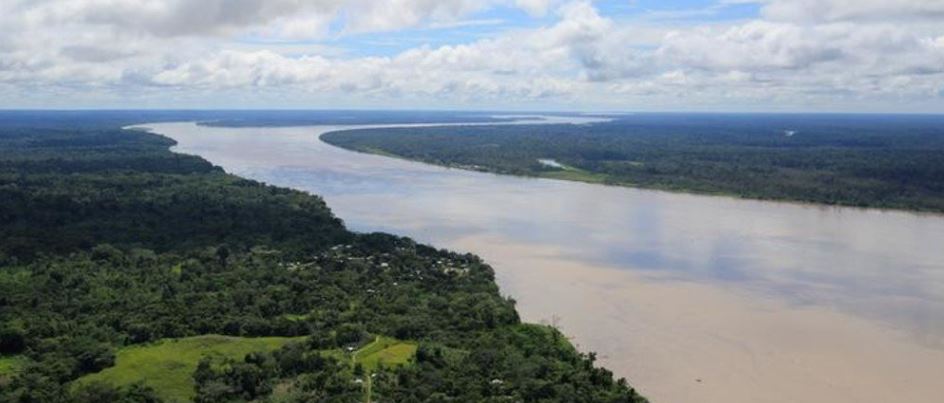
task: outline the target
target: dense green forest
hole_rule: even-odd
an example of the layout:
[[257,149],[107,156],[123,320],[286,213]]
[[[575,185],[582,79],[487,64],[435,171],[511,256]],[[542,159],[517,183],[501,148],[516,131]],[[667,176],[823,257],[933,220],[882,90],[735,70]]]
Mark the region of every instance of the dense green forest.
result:
[[[231,176],[200,158],[170,153],[171,139],[118,127],[143,119],[126,113],[119,116],[34,113],[0,118],[0,402],[153,402],[173,400],[181,396],[201,402],[237,401],[330,402],[381,401],[411,402],[482,401],[643,402],[623,380],[594,365],[595,355],[577,352],[557,329],[521,323],[511,300],[500,296],[491,268],[475,256],[438,250],[392,235],[351,233],[318,197]],[[171,112],[154,120],[173,120]],[[134,370],[151,375],[137,379]]]
[[325,142],[357,151],[387,154],[441,165],[509,174],[554,178],[679,191],[733,195],[750,198],[784,200],[856,206],[944,212],[944,116],[797,115],[717,115],[643,114],[620,117],[610,122],[585,125],[551,125],[436,127],[361,130],[331,133],[321,136]]

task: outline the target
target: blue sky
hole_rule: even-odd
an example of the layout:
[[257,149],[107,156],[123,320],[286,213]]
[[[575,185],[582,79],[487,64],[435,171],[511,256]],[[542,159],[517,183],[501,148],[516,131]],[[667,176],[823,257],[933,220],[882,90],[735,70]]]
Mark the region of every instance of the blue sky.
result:
[[[249,43],[263,43],[273,46],[281,45],[320,44],[343,49],[345,54],[356,57],[375,56],[392,56],[418,46],[436,47],[461,44],[499,35],[505,31],[538,28],[555,23],[556,17],[552,14],[535,16],[517,7],[507,5],[491,8],[464,16],[459,20],[436,23],[389,32],[371,32],[356,34],[343,34],[343,20],[336,21],[328,38],[305,39],[274,42],[257,36],[249,36],[240,39]],[[603,15],[623,24],[641,24],[665,26],[682,26],[748,20],[759,16],[760,6],[756,3],[725,3],[708,0],[663,1],[649,0],[631,1],[621,0],[594,1],[595,8]]]
[[944,3],[919,0],[389,0],[323,0],[304,2],[289,0],[206,0],[198,2],[179,0],[49,0],[45,1],[11,0],[0,3],[0,108],[164,107],[244,108],[393,108],[721,111],[944,112]]

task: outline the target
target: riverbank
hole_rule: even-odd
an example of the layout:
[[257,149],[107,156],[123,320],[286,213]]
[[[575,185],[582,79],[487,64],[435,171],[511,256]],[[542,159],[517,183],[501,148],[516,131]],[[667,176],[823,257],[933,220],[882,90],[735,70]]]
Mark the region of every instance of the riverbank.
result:
[[471,251],[491,262],[503,294],[513,296],[524,321],[558,324],[582,351],[597,351],[599,359],[655,401],[756,402],[850,402],[904,396],[906,401],[933,402],[938,383],[928,375],[943,371],[944,324],[935,313],[944,310],[942,283],[944,256],[934,242],[944,236],[944,219],[909,213],[767,202],[477,173],[345,150],[317,140],[320,134],[351,127],[317,127],[242,129],[205,128],[189,124],[154,125],[154,129],[179,141],[179,152],[196,153],[226,169],[257,180],[320,194],[349,227],[359,231],[384,231],[403,234],[438,247]]
[[[454,253],[376,231],[352,232],[317,195],[236,176],[198,156],[171,152],[174,142],[166,137],[137,130],[122,130],[110,120],[90,119],[85,127],[52,111],[42,126],[31,119],[0,121],[0,216],[4,218],[0,259],[0,401],[155,401],[193,398],[198,401],[250,401],[270,399],[299,401],[344,400],[423,401],[440,398],[459,401],[544,399],[645,402],[628,384],[594,363],[593,356],[574,350],[559,331],[547,326],[523,324],[512,301],[499,293],[493,269],[475,255]],[[358,352],[352,361],[336,351]]]
[[[349,150],[394,156],[442,166],[508,175],[558,179],[639,188],[751,199],[939,213],[944,212],[944,120],[837,116],[760,116],[752,118],[723,115],[704,117],[655,117],[642,115],[585,125],[511,125],[366,129],[333,132],[323,135],[323,141]],[[555,166],[540,162],[553,159]],[[789,131],[778,127],[803,128]]]

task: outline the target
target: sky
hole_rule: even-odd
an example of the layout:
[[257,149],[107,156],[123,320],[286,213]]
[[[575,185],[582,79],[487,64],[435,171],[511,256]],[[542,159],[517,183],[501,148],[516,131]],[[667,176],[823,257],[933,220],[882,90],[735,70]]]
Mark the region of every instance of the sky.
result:
[[944,113],[944,0],[241,0],[0,0],[0,109],[136,108],[397,109],[785,112]]

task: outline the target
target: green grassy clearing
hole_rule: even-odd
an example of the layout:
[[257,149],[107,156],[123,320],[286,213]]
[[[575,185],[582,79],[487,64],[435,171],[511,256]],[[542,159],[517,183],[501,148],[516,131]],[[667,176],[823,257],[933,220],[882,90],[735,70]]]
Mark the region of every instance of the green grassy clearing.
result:
[[229,357],[240,361],[249,352],[274,350],[294,341],[302,341],[304,337],[290,338],[276,337],[254,338],[246,338],[213,335],[167,340],[148,345],[125,347],[116,353],[116,365],[101,372],[83,377],[76,381],[76,385],[99,381],[118,386],[126,385],[141,381],[155,389],[161,397],[168,401],[190,401],[194,395],[194,385],[191,377],[202,357],[209,356]]
[[358,364],[362,365],[367,374],[364,386],[364,396],[365,402],[371,403],[372,399],[372,379],[370,374],[376,371],[378,367],[382,364],[387,367],[405,365],[409,363],[414,357],[418,347],[416,344],[397,340],[393,338],[378,336],[375,341],[356,351],[352,355],[352,367]]
[[[137,382],[142,382],[154,388],[162,398],[170,402],[191,400],[194,395],[194,385],[191,377],[200,359],[206,356],[226,357],[239,360],[249,353],[256,351],[272,351],[294,341],[301,341],[305,337],[291,338],[270,337],[266,338],[248,338],[211,335],[161,341],[153,344],[125,347],[116,353],[116,365],[101,372],[83,377],[75,382],[76,386],[98,381],[118,386],[128,385]],[[412,361],[418,345],[386,337],[378,337],[375,341],[348,356],[353,365],[359,363],[369,372],[376,370],[382,362],[385,366],[405,365]],[[0,375],[13,371],[21,361],[15,357],[0,358]],[[339,350],[328,350],[323,354],[343,360],[346,354]]]
[[386,337],[378,337],[374,342],[357,351],[354,358],[354,363],[359,363],[369,372],[375,371],[381,362],[386,366],[393,366],[404,365],[410,362],[417,350],[417,345],[413,343],[405,342]]

